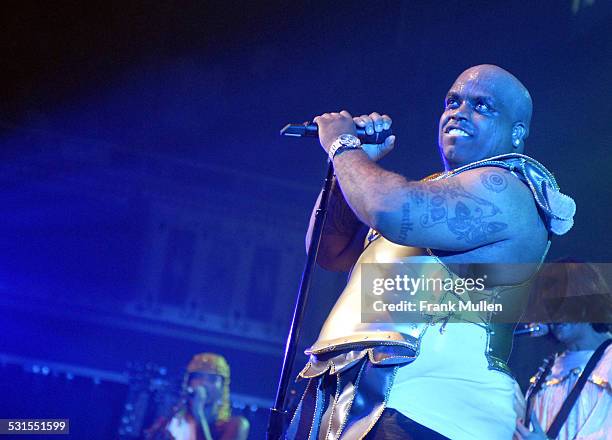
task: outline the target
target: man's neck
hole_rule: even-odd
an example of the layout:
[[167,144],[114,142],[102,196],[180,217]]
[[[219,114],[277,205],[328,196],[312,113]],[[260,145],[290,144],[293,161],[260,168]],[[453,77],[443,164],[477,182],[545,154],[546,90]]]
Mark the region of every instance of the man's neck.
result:
[[475,162],[485,159],[486,158],[475,160],[473,162],[459,163],[458,163],[447,161],[444,157],[443,161],[445,172],[447,172],[452,171]]
[[445,172],[449,172],[470,164],[501,155],[505,154],[516,153],[522,153],[522,151],[517,151],[507,152],[509,151],[503,152],[503,151],[498,153],[492,154],[482,158],[467,162],[455,162],[451,161],[442,154],[442,161],[444,166]]
[[600,333],[593,331],[594,332],[589,332],[577,340],[567,344],[567,351],[583,351],[587,350],[590,351],[594,350],[606,340],[611,336],[607,333]]
[[445,172],[453,171],[452,170],[458,167],[453,163],[449,162],[446,158],[442,157],[443,161],[444,169]]

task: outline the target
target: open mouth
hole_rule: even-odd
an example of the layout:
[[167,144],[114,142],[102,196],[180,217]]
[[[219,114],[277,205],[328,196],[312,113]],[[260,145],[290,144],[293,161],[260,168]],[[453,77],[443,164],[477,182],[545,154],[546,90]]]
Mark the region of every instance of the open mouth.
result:
[[445,133],[451,136],[466,137],[472,136],[469,133],[462,129],[457,127],[450,127],[445,130]]

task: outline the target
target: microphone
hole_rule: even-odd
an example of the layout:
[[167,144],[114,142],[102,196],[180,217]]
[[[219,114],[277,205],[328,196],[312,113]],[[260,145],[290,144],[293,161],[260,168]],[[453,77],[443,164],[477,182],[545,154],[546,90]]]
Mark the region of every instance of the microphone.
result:
[[523,328],[514,331],[514,336],[520,336],[527,335],[531,337],[539,337],[547,335],[550,331],[550,327],[548,324],[538,323],[530,323]]
[[[283,127],[280,132],[281,136],[300,137],[318,137],[318,127],[315,123],[305,122],[302,124],[288,124]],[[372,134],[367,134],[364,128],[357,127],[357,137],[365,144],[382,144],[386,138],[393,134],[391,129],[384,130],[380,132],[375,132]]]

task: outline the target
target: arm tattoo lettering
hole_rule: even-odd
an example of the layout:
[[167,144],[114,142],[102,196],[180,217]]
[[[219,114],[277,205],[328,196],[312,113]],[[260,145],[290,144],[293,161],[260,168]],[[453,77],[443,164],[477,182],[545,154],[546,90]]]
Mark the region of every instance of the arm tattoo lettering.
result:
[[405,241],[408,235],[408,231],[412,231],[414,226],[410,219],[410,203],[405,203],[402,207],[402,219],[400,225],[399,240]]
[[492,217],[501,212],[500,208],[491,202],[466,191],[460,183],[454,179],[429,184],[424,192],[427,205],[425,212],[420,219],[420,225],[427,228],[440,224],[446,224],[449,230],[455,235],[458,240],[463,240],[467,243],[477,243],[485,241],[489,235],[505,230],[509,226],[504,222],[492,221]]

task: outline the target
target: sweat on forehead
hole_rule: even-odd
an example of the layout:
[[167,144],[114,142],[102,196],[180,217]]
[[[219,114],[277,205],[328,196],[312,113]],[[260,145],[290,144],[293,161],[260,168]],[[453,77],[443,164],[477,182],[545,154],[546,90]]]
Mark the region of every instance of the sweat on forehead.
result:
[[514,111],[517,117],[529,123],[532,111],[532,102],[530,94],[526,88],[514,75],[498,66],[485,64],[469,68],[460,74],[451,88],[451,91],[467,93],[476,89],[481,93],[487,92],[493,95],[493,97],[503,101],[506,106]]

